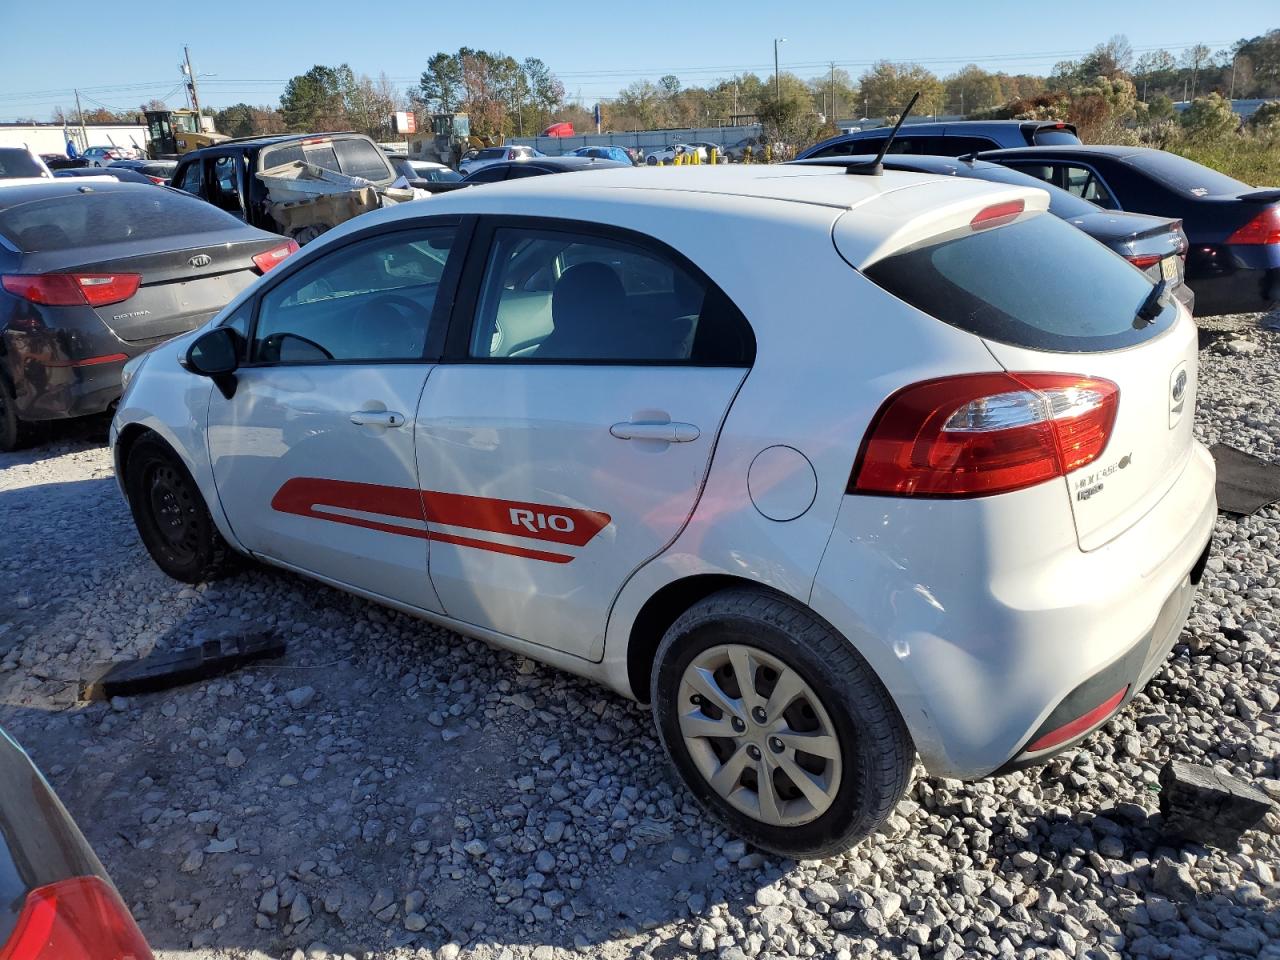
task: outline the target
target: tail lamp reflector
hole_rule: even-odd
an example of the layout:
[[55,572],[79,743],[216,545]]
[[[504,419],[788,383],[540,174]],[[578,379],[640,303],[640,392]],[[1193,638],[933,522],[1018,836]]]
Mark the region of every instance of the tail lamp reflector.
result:
[[1044,373],[994,373],[962,375],[917,383],[891,396],[880,409],[864,442],[849,485],[849,492],[928,497],[971,497],[1014,491],[1065,475],[1097,459],[1108,443],[1118,408],[1119,388],[1111,381],[1068,374]]
[[1125,257],[1129,262],[1140,269],[1146,269],[1159,263],[1162,258],[1160,254],[1151,254],[1149,255],[1137,255]]
[[1036,752],[1052,748],[1068,741],[1090,730],[1104,721],[1119,707],[1129,689],[1127,685],[1095,708],[1064,725],[1046,733],[1028,746],[1025,752]]
[[0,949],[0,960],[153,960],[153,954],[121,898],[103,879],[91,876],[67,879],[35,889],[28,894],[10,938]]

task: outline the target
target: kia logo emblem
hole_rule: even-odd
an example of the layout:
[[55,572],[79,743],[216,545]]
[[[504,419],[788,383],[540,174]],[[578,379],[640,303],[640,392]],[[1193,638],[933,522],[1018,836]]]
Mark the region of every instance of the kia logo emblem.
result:
[[205,267],[211,264],[212,260],[210,256],[202,254],[191,257],[187,263],[194,268],[198,268]]
[[1186,371],[1183,370],[1178,372],[1173,384],[1172,391],[1172,397],[1175,403],[1180,403],[1185,395],[1188,379]]

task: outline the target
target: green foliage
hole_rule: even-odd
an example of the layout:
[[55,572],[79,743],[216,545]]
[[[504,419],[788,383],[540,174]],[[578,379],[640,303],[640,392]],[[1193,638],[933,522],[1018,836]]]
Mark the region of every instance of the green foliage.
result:
[[342,91],[344,83],[351,74],[350,68],[344,64],[337,68],[317,64],[304,74],[295,76],[288,81],[280,101],[284,120],[290,130],[302,132],[341,129],[345,120],[345,110]]
[[1280,152],[1273,141],[1255,137],[1243,137],[1231,134],[1214,141],[1187,141],[1169,146],[1171,151],[1187,157],[1192,160],[1218,170],[1243,182],[1260,187],[1280,187]]
[[1158,95],[1146,105],[1146,118],[1148,122],[1155,123],[1174,120],[1176,116],[1176,111],[1172,100],[1164,95]]
[[914,108],[914,114],[919,117],[944,112],[946,96],[943,84],[932,72],[917,64],[879,61],[860,78],[861,93],[867,109],[867,116],[888,118],[899,114],[917,91],[921,97]]
[[1275,139],[1280,138],[1280,100],[1272,100],[1261,104],[1247,122],[1248,129],[1257,135],[1266,139]]
[[970,64],[945,79],[945,113],[973,114],[997,106],[1003,102],[1001,83],[999,77],[982,69],[974,64]]
[[820,138],[823,126],[806,92],[798,91],[793,87],[781,86],[782,95],[778,98],[768,97],[762,100],[757,108],[757,114],[763,127],[766,149],[770,151],[770,160],[784,158],[772,156],[771,144],[782,145],[787,156],[793,156],[796,151]]
[[1189,139],[1204,142],[1214,141],[1235,130],[1239,125],[1237,116],[1233,113],[1230,103],[1217,94],[1213,93],[1205,97],[1194,100],[1181,116],[1181,123]]

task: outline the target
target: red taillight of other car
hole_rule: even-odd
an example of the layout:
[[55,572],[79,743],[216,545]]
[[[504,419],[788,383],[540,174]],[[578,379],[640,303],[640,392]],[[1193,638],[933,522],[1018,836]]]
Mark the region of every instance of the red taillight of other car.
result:
[[121,898],[109,884],[97,877],[82,877],[64,880],[35,889],[28,894],[15,927],[7,943],[0,947],[0,960],[153,960],[153,954]]
[[1136,267],[1144,270],[1157,264],[1163,258],[1158,254],[1151,254],[1149,255],[1141,255],[1125,256],[1127,260]]
[[253,260],[258,269],[264,274],[282,262],[286,258],[299,250],[299,246],[293,239],[284,244],[254,256]]
[[127,300],[137,292],[142,279],[140,274],[131,273],[109,274],[72,274],[51,273],[38,275],[6,275],[0,278],[0,285],[10,293],[37,304],[59,306],[82,305],[103,306]]
[[1118,410],[1119,388],[1108,380],[1058,373],[993,373],[963,375],[922,382],[908,387],[891,396],[880,409],[863,444],[847,492],[926,497],[973,497],[1019,490],[1071,472],[1095,460],[1107,446]]
[[1226,242],[1230,244],[1259,245],[1280,244],[1280,206],[1269,206],[1246,224],[1232,233]]

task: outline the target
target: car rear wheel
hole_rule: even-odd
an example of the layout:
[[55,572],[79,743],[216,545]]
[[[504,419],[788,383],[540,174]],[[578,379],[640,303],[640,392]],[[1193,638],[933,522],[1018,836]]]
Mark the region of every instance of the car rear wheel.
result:
[[712,595],[692,607],[671,626],[660,645],[651,682],[651,698],[659,735],[672,761],[697,799],[741,836],[763,849],[794,858],[820,858],[844,851],[876,829],[889,816],[909,785],[914,752],[910,737],[886,689],[847,640],[797,602],[761,591],[734,589]]
[[0,451],[8,452],[20,449],[31,440],[32,428],[18,417],[13,396],[5,379],[0,376]]
[[235,555],[217,529],[197,485],[183,463],[162,440],[153,435],[139,439],[129,453],[125,469],[125,486],[132,514],[144,545],[155,562],[167,575],[182,582],[195,583],[216,579],[231,572],[235,565]]

